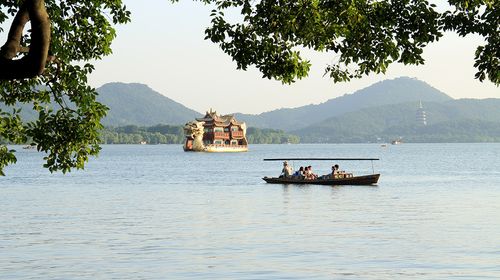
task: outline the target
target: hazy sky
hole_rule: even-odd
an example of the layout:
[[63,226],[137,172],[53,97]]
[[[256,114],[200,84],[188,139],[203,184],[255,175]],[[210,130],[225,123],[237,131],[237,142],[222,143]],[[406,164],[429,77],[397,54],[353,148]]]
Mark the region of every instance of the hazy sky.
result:
[[210,8],[198,2],[183,0],[175,4],[167,0],[149,0],[145,1],[125,0],[124,2],[132,13],[132,23],[118,27],[118,36],[113,44],[114,54],[96,63],[96,70],[89,79],[91,85],[98,87],[107,82],[132,82],[143,83],[174,100],[200,112],[213,108],[222,113],[242,112],[247,113],[258,113],[284,107],[296,107],[312,103],[316,104],[361,89],[381,80],[404,76],[415,77],[426,82],[454,98],[486,98],[491,97],[500,98],[500,89],[488,81],[481,83],[474,79],[473,57],[475,49],[482,41],[477,37],[460,38],[453,34],[448,34],[438,42],[427,47],[424,53],[427,64],[417,67],[413,66],[391,65],[386,75],[375,75],[345,83],[334,84],[328,77],[323,77],[325,65],[334,60],[332,56],[324,54],[306,53],[313,65],[309,77],[290,85],[283,85],[277,81],[263,79],[261,73],[254,69],[246,71],[236,70],[236,64],[214,44],[204,40],[204,28],[209,25]]

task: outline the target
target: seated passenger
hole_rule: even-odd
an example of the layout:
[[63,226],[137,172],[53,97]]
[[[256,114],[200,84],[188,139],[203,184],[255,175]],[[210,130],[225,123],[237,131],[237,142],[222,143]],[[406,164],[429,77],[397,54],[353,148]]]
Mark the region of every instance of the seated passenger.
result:
[[334,164],[336,165],[332,166],[332,172],[331,174],[332,178],[340,178],[339,173],[339,166],[338,164]]
[[307,168],[306,166],[305,179],[307,179],[312,180],[317,179],[318,176],[312,172],[312,166],[308,166]]
[[279,177],[289,178],[291,177],[293,172],[292,168],[288,163],[287,161],[284,161],[283,164],[284,167],[283,167],[281,176]]
[[303,171],[304,179],[308,179],[306,180],[310,179],[310,175],[308,167],[306,167],[308,166],[304,167],[304,173]]
[[299,169],[300,170],[295,171],[293,175],[291,175],[295,178],[299,179],[303,179],[304,177],[304,167],[301,166]]
[[351,174],[353,173],[347,173],[343,170],[339,170],[339,165],[335,164],[334,166],[335,168],[334,177],[337,178],[345,178],[354,176]]
[[317,179],[318,177],[319,176],[312,171],[312,166],[309,166],[309,168],[312,180],[313,179]]
[[331,179],[335,178],[335,166],[332,166],[331,169],[332,170],[331,173],[326,174],[319,177],[321,179]]

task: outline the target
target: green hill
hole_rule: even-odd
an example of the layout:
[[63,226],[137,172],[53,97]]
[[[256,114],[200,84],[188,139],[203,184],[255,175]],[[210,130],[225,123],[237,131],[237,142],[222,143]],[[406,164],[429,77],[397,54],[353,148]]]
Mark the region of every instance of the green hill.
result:
[[103,121],[103,125],[112,126],[134,125],[145,126],[149,126],[157,124],[182,124],[201,116],[201,114],[182,105],[142,84],[108,83],[97,89],[99,95],[97,100],[110,108],[107,116]]
[[427,126],[418,125],[416,119],[416,113],[418,106],[417,102],[389,105],[369,108],[349,113],[323,121],[305,128],[290,132],[299,136],[303,142],[331,142],[335,143],[350,142],[369,142],[382,141],[386,142],[399,137],[408,142],[467,142],[500,141],[500,99],[486,99],[482,100],[468,99],[461,99],[440,103],[424,103],[424,107],[427,117]]
[[[130,125],[149,126],[159,124],[163,124],[180,125],[201,116],[201,114],[153,90],[146,85],[134,83],[129,84],[123,83],[108,83],[97,89],[98,95],[97,100],[110,108],[102,123],[106,126],[121,126]],[[21,115],[24,120],[33,120],[38,117],[38,113],[34,112],[31,104],[19,104],[16,106],[22,108],[22,113]],[[13,110],[0,103],[0,110],[9,111]]]
[[326,119],[367,108],[409,102],[417,102],[421,100],[425,102],[443,102],[452,100],[452,98],[422,81],[415,79],[406,77],[403,77],[391,80],[387,80],[371,85],[352,94],[348,94],[325,102],[317,105],[309,105],[301,107],[289,109],[281,109],[256,115],[240,114],[236,114],[236,118],[240,120],[245,121],[251,126],[265,128],[274,128],[288,130],[293,130],[299,128],[303,128]]

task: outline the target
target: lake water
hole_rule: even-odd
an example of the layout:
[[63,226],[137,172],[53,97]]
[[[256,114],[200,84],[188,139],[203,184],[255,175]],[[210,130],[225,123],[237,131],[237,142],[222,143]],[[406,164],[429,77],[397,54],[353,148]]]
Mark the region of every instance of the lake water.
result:
[[[41,154],[18,147],[18,163],[6,169],[7,177],[0,178],[0,279],[500,279],[500,144],[405,144],[382,147],[378,144],[346,144],[342,145],[253,145],[248,153],[224,154],[185,153],[179,145],[144,145],[104,146],[99,158],[91,160],[84,171],[74,171],[67,175],[53,174],[42,168]],[[378,186],[287,186],[266,184],[260,177],[280,174],[281,162],[263,162],[267,157],[376,157],[375,171],[382,173]],[[338,162],[342,169],[360,174],[373,172],[371,162]],[[293,162],[294,166],[312,164],[314,172],[322,174],[328,171],[331,162]]]

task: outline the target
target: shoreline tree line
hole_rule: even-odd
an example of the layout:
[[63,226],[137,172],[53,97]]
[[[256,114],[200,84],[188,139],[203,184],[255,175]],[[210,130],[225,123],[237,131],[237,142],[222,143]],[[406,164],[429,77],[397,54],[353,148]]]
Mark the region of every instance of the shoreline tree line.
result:
[[[131,125],[116,127],[106,127],[99,132],[100,136],[99,144],[138,144],[142,143],[151,144],[183,144],[185,140],[185,135],[183,130],[183,126],[158,124],[158,125],[148,127],[144,126]],[[295,135],[287,133],[282,130],[270,129],[263,129],[251,127],[247,129],[247,139],[250,144],[288,144],[286,143],[296,144],[300,143],[300,138]],[[23,144],[28,145],[32,143],[30,139],[21,143],[14,143],[0,137],[0,144]]]
[[[113,127],[107,127],[101,131],[101,144],[137,144],[144,142],[147,144],[183,144],[185,140],[185,135],[182,126],[164,125],[157,125],[149,127],[144,127],[133,125],[127,125],[129,126]],[[300,138],[295,135],[287,133],[282,130],[270,129],[261,129],[251,127],[247,129],[247,134],[246,136],[249,144],[287,144],[285,143],[297,144],[300,142]]]

